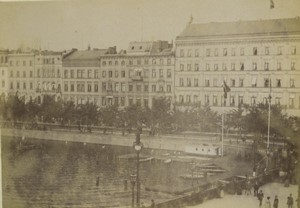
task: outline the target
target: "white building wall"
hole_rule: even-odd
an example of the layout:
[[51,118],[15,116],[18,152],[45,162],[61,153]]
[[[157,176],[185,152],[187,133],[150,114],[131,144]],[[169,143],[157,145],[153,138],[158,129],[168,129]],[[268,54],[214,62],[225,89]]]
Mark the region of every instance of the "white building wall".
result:
[[[202,105],[204,105],[206,96],[209,101],[209,105],[216,109],[220,109],[223,102],[223,90],[222,85],[224,79],[231,90],[227,99],[226,105],[229,110],[232,107],[237,107],[239,98],[243,97],[243,103],[252,104],[254,97],[257,103],[263,102],[265,98],[269,96],[270,88],[264,86],[265,79],[271,79],[272,85],[272,103],[278,102],[282,105],[287,108],[287,112],[292,112],[300,115],[300,41],[300,37],[248,37],[240,39],[215,38],[201,39],[177,39],[176,44],[175,86],[175,92],[176,102],[182,102],[183,98],[183,104],[187,104],[189,96],[198,96]],[[199,86],[193,86],[193,79],[198,79]],[[231,96],[236,102],[229,108]],[[195,71],[195,64],[199,64],[199,71]],[[192,80],[191,86],[187,86],[188,79]],[[251,86],[256,78],[257,87]],[[254,48],[257,48],[257,54],[253,54]],[[241,70],[241,63],[244,63],[244,70]],[[243,86],[240,86],[240,79],[243,79]],[[282,86],[276,86],[279,79]],[[224,54],[224,50],[227,50],[227,55]],[[254,71],[254,62],[257,66]],[[231,85],[234,79],[235,86]],[[199,53],[198,57],[196,54],[196,49]],[[236,66],[232,70],[232,64]],[[183,86],[179,85],[183,80]],[[231,54],[234,49],[235,55]],[[293,53],[296,47],[296,54]],[[192,98],[190,102],[195,102]],[[268,70],[265,69],[268,64]],[[216,104],[213,100],[217,100]],[[294,64],[294,69],[291,68]],[[209,86],[207,84],[209,79]]]

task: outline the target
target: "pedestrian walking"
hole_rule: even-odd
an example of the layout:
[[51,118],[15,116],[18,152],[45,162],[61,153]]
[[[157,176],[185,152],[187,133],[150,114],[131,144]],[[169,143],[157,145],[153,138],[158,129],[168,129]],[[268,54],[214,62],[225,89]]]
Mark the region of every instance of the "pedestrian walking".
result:
[[254,186],[254,196],[257,196],[258,194],[259,186],[258,181],[255,181]]
[[250,194],[251,196],[251,187],[252,189],[251,181],[248,179],[247,178],[246,185],[246,189],[245,194],[248,195]]
[[268,196],[266,201],[265,204],[265,208],[271,208],[271,206],[270,197]]
[[259,201],[259,207],[263,206],[262,205],[262,201],[264,197],[264,195],[261,189],[260,191],[257,195],[257,197]]
[[273,204],[273,208],[278,208],[279,201],[277,196],[276,194]]
[[292,208],[293,206],[294,201],[291,193],[290,195],[287,199],[287,202],[288,208]]

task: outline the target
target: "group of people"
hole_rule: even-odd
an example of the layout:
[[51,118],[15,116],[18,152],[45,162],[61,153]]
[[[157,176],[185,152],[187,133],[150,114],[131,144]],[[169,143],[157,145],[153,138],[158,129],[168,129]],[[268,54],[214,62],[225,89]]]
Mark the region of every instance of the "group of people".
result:
[[[287,204],[288,208],[293,208],[294,200],[292,196],[292,194],[290,194],[287,198]],[[264,196],[264,194],[261,189],[257,194],[257,197],[259,201],[259,207],[263,206],[262,205],[262,203]],[[271,208],[271,198],[269,195],[266,199],[265,204],[265,208]],[[279,202],[278,196],[276,194],[273,202],[273,208],[278,208]]]
[[[260,185],[258,181],[255,181],[252,187],[252,184],[248,177],[246,175],[245,190],[245,194],[247,195],[251,195],[251,190],[253,186],[254,194],[255,198],[256,196],[259,202],[259,207],[262,207],[263,205],[264,193],[260,190]],[[270,196],[267,196],[264,204],[265,208],[269,208],[273,207],[274,208],[278,208],[279,202],[279,200],[277,194],[274,198],[273,202],[273,206],[270,205],[272,205]],[[289,208],[293,208],[294,200],[292,194],[290,194],[287,198],[287,207]]]

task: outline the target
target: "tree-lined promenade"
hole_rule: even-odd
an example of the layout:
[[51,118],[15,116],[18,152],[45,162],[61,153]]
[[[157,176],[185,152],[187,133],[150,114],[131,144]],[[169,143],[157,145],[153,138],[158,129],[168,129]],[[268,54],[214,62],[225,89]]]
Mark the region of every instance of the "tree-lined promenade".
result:
[[[187,131],[217,133],[221,133],[221,115],[206,106],[195,105],[183,106],[175,104],[171,107],[171,103],[164,98],[159,98],[153,101],[153,108],[144,108],[137,105],[133,105],[123,108],[115,105],[99,108],[96,104],[90,103],[76,105],[72,102],[55,101],[53,97],[45,95],[42,105],[32,100],[26,103],[17,96],[0,97],[0,116],[2,120],[13,122],[47,123],[49,124],[54,123],[63,126],[68,126],[75,125],[79,127],[84,126],[92,127],[95,126],[103,126],[109,128],[119,128],[130,132],[135,129],[138,123],[143,125],[143,127],[149,129],[151,135],[160,134],[179,133]],[[260,140],[266,139],[268,125],[268,104],[259,104],[254,106],[243,105],[238,108],[227,113],[225,118],[224,127],[227,133],[236,133],[241,139],[245,139],[243,135],[253,135],[253,138]],[[282,108],[278,105],[271,105],[271,112],[270,135],[272,140],[288,140],[295,144],[298,140],[300,133],[300,118],[284,114]]]

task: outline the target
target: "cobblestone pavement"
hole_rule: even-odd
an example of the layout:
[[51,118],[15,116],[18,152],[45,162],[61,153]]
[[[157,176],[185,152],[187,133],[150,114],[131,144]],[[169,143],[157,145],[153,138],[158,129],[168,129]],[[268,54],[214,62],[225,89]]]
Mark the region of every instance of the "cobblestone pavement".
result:
[[[194,206],[189,206],[189,208],[222,208],[226,207],[235,208],[255,208],[255,207],[259,208],[259,202],[257,198],[253,196],[253,192],[252,191],[252,195],[227,195],[225,194],[224,198],[220,199],[216,199],[205,201],[204,203]],[[298,195],[298,187],[295,185],[291,185],[288,187],[284,187],[283,184],[279,183],[271,183],[261,187],[260,189],[263,190],[264,196],[265,196],[262,204],[262,208],[265,208],[264,203],[266,199],[267,196],[270,196],[270,201],[273,208],[273,202],[275,195],[277,195],[279,199],[279,208],[286,207],[287,207],[287,197],[291,194],[292,194],[295,201]],[[296,207],[296,203],[294,200],[294,206],[292,207]]]

